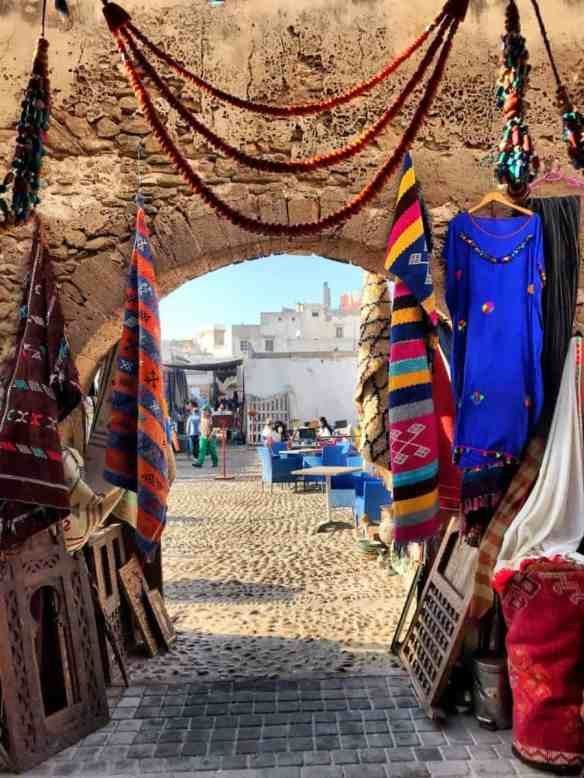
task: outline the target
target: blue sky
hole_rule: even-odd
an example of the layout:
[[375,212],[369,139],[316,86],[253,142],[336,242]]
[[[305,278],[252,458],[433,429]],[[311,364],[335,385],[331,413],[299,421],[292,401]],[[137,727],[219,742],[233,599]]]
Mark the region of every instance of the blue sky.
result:
[[327,280],[331,289],[333,305],[337,305],[341,293],[359,290],[362,285],[362,269],[315,256],[278,255],[247,262],[218,270],[187,283],[162,300],[160,308],[163,339],[177,339],[191,337],[197,329],[209,324],[220,323],[227,324],[258,323],[261,311],[277,311],[284,306],[292,307],[296,302],[320,302],[322,298],[322,285]]

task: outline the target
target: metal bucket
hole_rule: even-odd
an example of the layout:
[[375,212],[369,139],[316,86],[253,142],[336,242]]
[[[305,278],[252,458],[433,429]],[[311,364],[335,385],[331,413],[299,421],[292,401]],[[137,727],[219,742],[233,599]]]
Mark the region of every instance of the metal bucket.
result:
[[475,657],[472,662],[473,684],[472,690],[474,714],[481,727],[492,730],[512,728],[512,697],[509,683],[506,657]]

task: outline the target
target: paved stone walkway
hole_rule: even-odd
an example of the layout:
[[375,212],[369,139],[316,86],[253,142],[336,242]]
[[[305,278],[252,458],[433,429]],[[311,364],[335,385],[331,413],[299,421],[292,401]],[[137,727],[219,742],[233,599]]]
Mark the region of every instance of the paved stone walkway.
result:
[[511,757],[509,733],[483,732],[471,717],[453,717],[443,728],[427,719],[415,700],[406,674],[396,666],[387,650],[404,597],[404,582],[358,554],[349,531],[312,535],[325,507],[322,493],[295,494],[287,488],[264,494],[258,481],[256,453],[240,449],[231,453],[231,468],[239,474],[236,483],[215,483],[216,470],[194,470],[186,459],[179,460],[179,479],[170,496],[170,521],[164,539],[165,596],[170,613],[176,618],[179,638],[171,653],[132,663],[132,687],[109,689],[112,723],[29,774],[43,776],[119,776],[154,775],[175,778],[435,778],[526,775],[533,773]]
[[444,728],[427,719],[414,698],[406,675],[398,669],[383,677],[315,677],[305,680],[249,681],[138,687],[110,692],[113,720],[106,728],[47,763],[33,774],[47,776],[127,776],[140,774],[184,778],[195,776],[202,778],[410,778],[532,775],[532,771],[511,758],[509,733],[492,733],[480,729],[471,717],[453,717]]
[[[135,658],[130,671],[134,684],[189,682],[197,679],[208,681],[265,676],[286,678],[340,670],[380,675],[393,664],[387,652],[401,610],[408,583],[378,566],[376,559],[366,558],[356,548],[351,529],[315,535],[314,530],[325,515],[325,498],[321,491],[296,492],[288,486],[275,486],[272,492],[261,489],[257,452],[237,447],[229,450],[229,470],[238,474],[234,482],[215,482],[216,469],[193,469],[184,456],[179,458],[177,482],[170,493],[168,524],[163,535],[164,594],[169,613],[176,621],[178,640],[170,654],[152,658]],[[351,511],[338,511],[351,524]]]

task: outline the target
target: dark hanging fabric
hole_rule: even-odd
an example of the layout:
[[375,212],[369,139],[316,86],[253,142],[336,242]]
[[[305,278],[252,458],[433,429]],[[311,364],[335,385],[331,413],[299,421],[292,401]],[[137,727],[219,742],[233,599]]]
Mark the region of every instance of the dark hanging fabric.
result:
[[544,406],[540,422],[544,430],[548,428],[552,418],[560,386],[563,369],[571,338],[576,307],[580,258],[579,243],[580,199],[577,195],[560,197],[532,198],[527,206],[541,216],[543,227],[546,280],[543,293],[544,338],[543,342],[542,363],[544,386]]
[[165,368],[165,385],[168,408],[170,418],[176,421],[184,416],[184,410],[186,403],[190,400],[186,375],[185,371],[180,369]]

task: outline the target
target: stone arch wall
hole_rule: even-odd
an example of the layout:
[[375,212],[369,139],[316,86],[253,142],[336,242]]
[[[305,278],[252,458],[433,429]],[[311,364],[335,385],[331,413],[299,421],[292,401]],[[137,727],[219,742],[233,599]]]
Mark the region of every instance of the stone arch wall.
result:
[[[366,211],[338,229],[312,240],[274,241],[242,232],[211,214],[174,173],[140,115],[95,0],[75,0],[71,27],[50,18],[49,31],[54,103],[41,211],[57,275],[73,347],[85,377],[116,334],[129,256],[137,175],[137,143],[143,142],[146,153],[145,193],[163,295],[190,278],[230,263],[281,252],[318,254],[379,270],[395,193],[390,186]],[[230,0],[217,9],[191,0],[119,0],[135,16],[135,22],[196,72],[234,93],[276,102],[300,101],[333,93],[376,71],[435,15],[442,0]],[[471,14],[458,36],[444,86],[413,150],[428,204],[439,218],[474,200],[492,183],[490,154],[502,123],[492,104],[501,28],[503,0],[471,0]],[[313,219],[334,209],[362,187],[394,145],[412,111],[411,104],[375,145],[354,160],[308,176],[259,175],[221,157],[184,127],[171,110],[163,116],[195,168],[222,196],[249,214],[290,222]],[[270,121],[231,110],[171,79],[172,87],[202,119],[233,144],[249,152],[279,159],[305,157],[344,143],[377,118],[412,71],[409,66],[389,82],[349,108],[291,122]],[[0,2],[0,62],[5,73],[0,85],[0,171],[11,156],[20,95],[30,64],[30,53],[38,28],[39,0]],[[549,69],[526,4],[524,25],[533,63],[529,118],[542,158],[565,161]],[[562,72],[571,74],[571,89],[578,105],[584,107],[584,60],[578,35],[584,15],[584,0],[558,0],[560,12],[547,17]],[[18,250],[25,238],[6,236],[1,260],[8,271],[0,275],[0,338],[11,328],[7,323],[19,299]]]
[[[387,212],[377,208],[368,209],[348,227],[311,239],[270,239],[249,234],[208,213],[201,213],[191,200],[185,209],[154,216],[151,221],[152,245],[156,258],[160,295],[164,297],[188,281],[226,266],[252,260],[258,261],[272,254],[316,254],[334,260],[351,263],[366,269],[379,271],[383,268],[385,235],[387,231]],[[123,277],[108,268],[106,255],[98,254],[79,266],[71,280],[78,290],[88,289],[93,278],[95,287],[90,298],[79,302],[77,311],[67,302],[67,318],[78,323],[71,332],[72,344],[83,379],[87,381],[101,358],[119,335],[124,291]],[[298,220],[313,217],[320,205],[320,200],[299,198],[292,200],[270,196],[265,203],[260,199],[258,212],[271,214],[271,218]],[[83,309],[95,312],[89,327],[79,326],[83,318]],[[95,329],[96,317],[103,322]],[[126,265],[126,256],[119,259]]]

